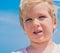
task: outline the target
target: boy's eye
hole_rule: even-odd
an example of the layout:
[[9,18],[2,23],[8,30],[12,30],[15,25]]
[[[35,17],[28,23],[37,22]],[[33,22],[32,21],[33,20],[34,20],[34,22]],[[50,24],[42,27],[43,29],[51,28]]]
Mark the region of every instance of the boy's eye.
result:
[[47,18],[44,16],[39,16],[39,18]]
[[31,21],[33,19],[29,18],[27,19],[25,20],[27,21]]

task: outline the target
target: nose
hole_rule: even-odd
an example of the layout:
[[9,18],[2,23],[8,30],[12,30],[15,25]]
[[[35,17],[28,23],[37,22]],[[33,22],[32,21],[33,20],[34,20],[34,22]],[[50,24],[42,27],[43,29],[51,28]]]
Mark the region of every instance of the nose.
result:
[[33,26],[35,27],[39,27],[40,25],[40,21],[38,19],[34,19],[33,22]]

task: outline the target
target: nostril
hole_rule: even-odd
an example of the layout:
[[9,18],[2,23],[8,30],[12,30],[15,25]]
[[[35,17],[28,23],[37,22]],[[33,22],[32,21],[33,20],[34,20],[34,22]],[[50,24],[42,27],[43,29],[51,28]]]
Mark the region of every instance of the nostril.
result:
[[33,23],[33,25],[32,23],[33,27],[40,27],[40,23]]

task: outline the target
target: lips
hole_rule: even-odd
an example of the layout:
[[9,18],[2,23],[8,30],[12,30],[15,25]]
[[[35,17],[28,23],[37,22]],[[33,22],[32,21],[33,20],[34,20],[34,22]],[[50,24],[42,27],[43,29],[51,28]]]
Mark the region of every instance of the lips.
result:
[[38,30],[40,31],[34,31],[33,34],[37,34],[35,35],[42,33],[42,31]]

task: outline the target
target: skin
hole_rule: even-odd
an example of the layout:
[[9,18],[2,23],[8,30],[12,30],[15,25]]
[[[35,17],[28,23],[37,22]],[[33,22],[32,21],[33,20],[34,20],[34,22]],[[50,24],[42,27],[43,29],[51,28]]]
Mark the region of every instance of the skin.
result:
[[[57,25],[57,21],[56,20],[52,21],[52,18],[49,13],[49,9],[46,7],[48,6],[42,3],[41,3],[39,4],[38,4],[30,9],[30,11],[29,9],[27,15],[24,19],[23,17],[23,21],[24,29],[27,35],[30,40],[31,44],[32,45],[27,48],[28,53],[36,53],[37,50],[37,53],[41,53],[40,52],[42,53],[43,49],[45,53],[46,53],[47,50],[48,52],[53,49],[50,48],[53,48],[53,43],[52,38],[53,30],[56,26]],[[30,50],[31,49],[33,50]]]

